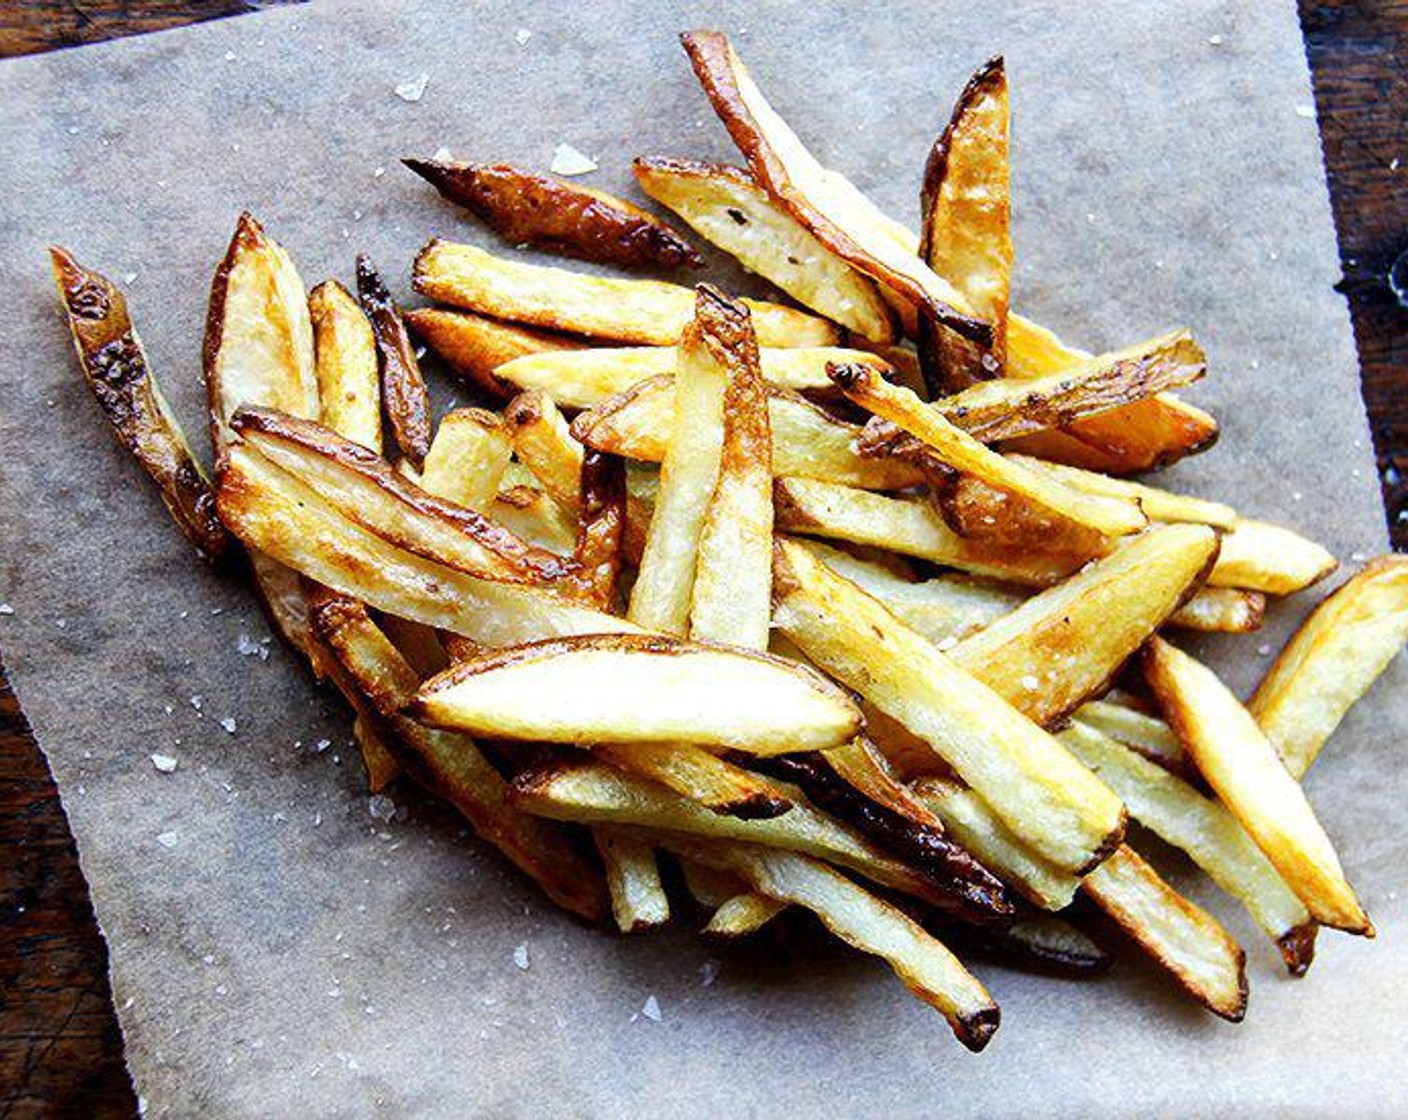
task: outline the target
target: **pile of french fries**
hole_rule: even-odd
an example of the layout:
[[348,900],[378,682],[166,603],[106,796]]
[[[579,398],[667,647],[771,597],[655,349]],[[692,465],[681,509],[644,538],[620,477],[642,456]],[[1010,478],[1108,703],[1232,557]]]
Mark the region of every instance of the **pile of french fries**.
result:
[[[119,438],[155,481],[176,522],[205,557],[248,578],[282,638],[348,699],[373,791],[401,775],[445,799],[566,911],[631,932],[661,925],[682,902],[661,883],[664,856],[716,936],[745,937],[792,908],[809,911],[846,943],[879,956],[976,1051],[998,1028],[997,1004],[946,944],[1069,975],[1093,975],[1109,961],[1096,936],[1113,921],[1192,997],[1225,1019],[1240,1020],[1248,1000],[1243,950],[1213,915],[1179,895],[1125,839],[1131,819],[1190,858],[1266,932],[1292,975],[1306,972],[1320,926],[1372,937],[1373,929],[1299,783],[1329,736],[1408,637],[1408,559],[1374,559],[1318,606],[1245,703],[1177,644],[1188,633],[1256,630],[1266,601],[1315,585],[1337,566],[1323,547],[1223,504],[1132,480],[1212,444],[1217,422],[1173,393],[1205,374],[1204,354],[1186,329],[1093,355],[1010,311],[1008,87],[1000,58],[973,76],[924,168],[918,235],[884,215],[839,173],[821,166],[771,107],[722,34],[682,36],[693,69],[747,166],[641,157],[634,167],[642,191],[793,301],[737,300],[715,288],[546,267],[464,244],[432,239],[414,262],[414,288],[435,304],[402,312],[368,259],[358,259],[356,296],[331,279],[307,294],[290,256],[246,213],[214,278],[203,350],[215,468],[209,481],[161,395],[117,287],[55,248],[53,265],[83,371]],[[658,217],[615,197],[509,167],[408,160],[410,167],[509,240],[622,267],[671,270],[702,265],[699,250]],[[415,339],[489,404],[432,415]]]

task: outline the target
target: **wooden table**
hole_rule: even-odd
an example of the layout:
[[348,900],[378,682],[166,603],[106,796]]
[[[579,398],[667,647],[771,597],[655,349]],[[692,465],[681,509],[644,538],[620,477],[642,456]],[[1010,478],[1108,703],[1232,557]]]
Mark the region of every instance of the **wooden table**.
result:
[[[130,1117],[137,1105],[126,1074],[106,974],[107,960],[56,791],[0,667],[0,1120],[33,1116]],[[1330,187],[1340,241],[1344,279],[1340,286],[1349,300],[1395,548],[1408,549],[1408,281],[1408,0],[1301,1],[1300,10],[1314,79]],[[126,2],[122,0],[9,0],[0,10],[0,56],[34,53],[250,11],[256,6],[237,0]],[[1396,297],[1389,278],[1396,261],[1400,297]]]

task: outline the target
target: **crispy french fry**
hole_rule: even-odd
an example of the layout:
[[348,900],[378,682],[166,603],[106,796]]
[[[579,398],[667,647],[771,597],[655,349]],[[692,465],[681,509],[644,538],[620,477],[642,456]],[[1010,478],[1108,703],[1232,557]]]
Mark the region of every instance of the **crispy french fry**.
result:
[[437,160],[403,159],[402,163],[429,182],[445,198],[468,209],[511,244],[527,244],[592,261],[632,268],[700,268],[705,263],[696,250],[667,224],[623,199],[554,177],[530,173],[507,165],[486,165]]
[[1335,570],[1338,562],[1324,548],[1283,527],[1240,517],[1232,530],[1223,535],[1218,561],[1207,579],[1210,586],[1239,588],[1277,595],[1287,595],[1311,586]]
[[681,858],[678,862],[688,893],[703,907],[715,910],[731,899],[749,891],[745,882],[731,872],[705,865],[692,860]]
[[1135,503],[1122,499],[1079,492],[1022,468],[994,452],[925,405],[914,393],[876,377],[869,366],[830,366],[831,377],[850,400],[904,429],[927,447],[933,455],[950,468],[976,475],[988,484],[1026,498],[1075,523],[1105,534],[1118,535],[1136,531],[1148,522]]
[[1080,568],[1089,556],[1015,548],[959,537],[927,501],[876,494],[865,490],[800,478],[780,477],[774,480],[775,524],[779,530],[887,549],[970,573],[1025,584],[1051,584]]
[[1186,992],[1216,1014],[1232,1022],[1240,1022],[1245,1013],[1247,994],[1244,951],[1212,916],[1175,892],[1151,867],[1127,846],[1123,846],[1082,882],[1086,894],[1169,972]]
[[1087,702],[1075,714],[1082,722],[1134,751],[1146,759],[1185,777],[1196,776],[1196,768],[1188,758],[1177,735],[1163,720],[1111,699],[1113,693],[1105,699]]
[[389,293],[368,256],[361,253],[357,259],[357,276],[359,299],[373,329],[379,365],[382,403],[392,439],[399,451],[418,471],[421,467],[431,442],[431,414],[429,397],[409,334],[399,308]]
[[[657,281],[598,277],[496,257],[475,247],[435,239],[422,250],[414,265],[415,288],[430,298],[461,308],[537,327],[628,343],[661,346],[673,345],[691,319],[695,294],[688,288]],[[839,340],[834,326],[823,320],[771,302],[745,301],[752,312],[760,344],[774,346],[832,346]]]
[[1247,633],[1259,629],[1262,623],[1266,600],[1264,593],[1230,588],[1203,587],[1168,618],[1168,625],[1185,629],[1199,631],[1233,633]]
[[499,491],[492,508],[492,517],[515,535],[537,547],[559,554],[570,553],[575,546],[577,533],[575,518],[556,503],[544,490],[532,485],[516,484]]
[[1249,710],[1293,777],[1304,776],[1347,711],[1369,688],[1408,639],[1408,557],[1386,556],[1374,559],[1318,606],[1276,659],[1249,702]]
[[1303,975],[1313,959],[1316,927],[1309,913],[1231,813],[1164,768],[1081,721],[1079,717],[1058,737],[1122,797],[1134,818],[1166,842],[1183,850],[1219,887],[1243,903],[1255,921],[1272,938],[1292,975]]
[[627,772],[651,779],[717,813],[748,819],[769,819],[790,810],[791,800],[780,786],[729,762],[702,748],[682,743],[634,743],[630,744],[594,744],[591,752]]
[[321,644],[334,661],[332,677],[383,744],[418,781],[453,805],[481,835],[536,881],[557,904],[594,921],[603,910],[602,880],[562,834],[539,818],[523,813],[509,802],[507,784],[468,736],[424,728],[398,713],[419,685],[419,677],[372,621],[361,604],[324,588],[313,591],[312,623]]
[[926,474],[931,488],[931,500],[954,531],[967,539],[983,541],[995,546],[1021,550],[1039,542],[1043,550],[1083,556],[1092,559],[1106,555],[1116,546],[1118,540],[1059,514],[1023,495],[994,486],[974,475],[955,473],[936,460],[927,448],[917,447],[907,454]]
[[[771,442],[767,396],[759,366],[757,344],[744,312],[742,329],[737,340],[719,340],[725,347],[726,383],[722,398],[721,443],[717,474],[700,529],[689,615],[689,634],[695,639],[721,642],[756,650],[767,649],[771,612],[773,512]],[[677,414],[676,427],[685,421]]]
[[786,909],[789,904],[758,893],[746,892],[727,899],[719,905],[702,932],[707,935],[729,939],[735,939],[754,934]]
[[467,312],[436,308],[413,308],[403,312],[404,321],[411,331],[437,355],[452,375],[496,399],[506,399],[516,392],[514,385],[501,379],[496,372],[499,366],[535,354],[581,350],[587,345],[582,341],[484,317]]
[[947,126],[931,150],[924,172],[921,200],[922,220],[919,256],[936,274],[949,278],[963,296],[968,307],[992,325],[991,341],[981,348],[952,336],[923,316],[919,326],[919,352],[931,387],[960,385],[998,375],[1003,367],[1013,254],[1010,231],[1009,114],[1008,89],[1003,59],[998,55],[978,69],[959,96]]
[[637,837],[607,828],[592,828],[592,835],[602,859],[614,918],[620,931],[628,934],[658,927],[666,923],[670,915],[668,898],[661,881],[656,852],[649,843]]
[[[854,446],[863,429],[833,415],[809,400],[785,390],[769,388],[768,403],[774,473],[870,489],[898,489],[919,483],[922,473],[904,459],[863,457]],[[576,417],[571,430],[584,444],[640,461],[661,462],[669,444],[675,405],[675,378],[667,375],[646,380]]]
[[1113,962],[1110,955],[1080,929],[1056,915],[1038,913],[1019,918],[1004,928],[976,930],[968,927],[953,927],[945,930],[945,936],[960,949],[987,955],[1004,964],[1040,973],[1075,979],[1089,978],[1106,971]]
[[65,249],[54,247],[49,250],[54,276],[83,375],[119,443],[127,449],[156,485],[162,500],[183,535],[212,563],[220,561],[233,543],[215,515],[214,495],[204,471],[161,392],[130,318],[123,293],[104,276],[80,265]]
[[1145,649],[1144,671],[1168,719],[1205,778],[1319,923],[1372,937],[1374,930],[1345,877],[1336,855],[1297,781],[1288,773],[1254,719],[1208,668],[1162,640],[1154,637]]
[[329,279],[309,292],[309,311],[314,335],[316,368],[321,406],[321,422],[347,438],[378,453],[382,450],[381,411],[377,349],[371,325],[354,297],[337,281]]
[[1119,800],[1049,736],[854,585],[830,572],[802,547],[779,540],[775,559],[774,624],[814,662],[921,737],[998,811],[1006,824],[1056,866],[1081,874],[1098,864],[1122,839],[1126,820]]
[[[896,908],[870,894],[839,873],[816,860],[793,853],[736,844],[720,844],[700,853],[700,858],[715,862],[742,876],[757,891],[781,902],[802,906],[816,914],[831,932],[857,949],[882,957],[911,992],[944,1014],[959,1041],[974,1052],[982,1049],[998,1028],[999,1010],[982,986],[942,944]],[[697,850],[699,845],[684,845],[684,855]]]
[[504,409],[504,422],[511,437],[514,451],[552,498],[570,515],[576,516],[580,502],[580,481],[583,453],[552,398],[542,391],[530,391],[517,395]]
[[1033,721],[1048,726],[1057,723],[1091,697],[1102,691],[1128,658],[1162,625],[1212,565],[1218,548],[1217,533],[1209,527],[1185,524],[1154,527],[1078,574],[1026,601],[1019,608],[957,644],[950,654],[953,660]]
[[462,408],[449,412],[439,421],[422,469],[420,486],[429,493],[470,510],[490,514],[513,451],[512,441],[498,414],[475,408]]
[[[562,407],[577,409],[593,408],[649,379],[674,375],[677,352],[672,346],[641,346],[637,347],[604,347],[581,350],[547,350],[518,357],[494,368],[495,377],[522,390],[539,389],[551,395]],[[810,347],[788,348],[767,347],[758,352],[763,376],[770,386],[800,391],[833,393],[834,388],[826,372],[828,363],[857,361],[872,364],[884,374],[891,368],[881,357],[864,351],[837,347]]]
[[872,282],[826,248],[812,233],[778,205],[739,168],[695,161],[640,157],[632,164],[636,180],[647,194],[676,213],[699,234],[808,307],[876,344],[894,341],[892,315]]
[[360,751],[367,777],[367,787],[370,794],[381,793],[400,774],[400,766],[371,721],[357,714],[353,723],[353,737]]
[[1233,529],[1237,521],[1237,512],[1226,504],[1174,493],[1144,484],[1022,455],[1011,455],[1010,458],[1035,471],[1043,472],[1075,489],[1118,497],[1126,497],[1137,501],[1151,521],[1201,523],[1221,529]]
[[483,515],[437,498],[400,476],[384,459],[318,424],[262,409],[243,408],[231,419],[231,426],[253,450],[284,470],[299,477],[348,518],[397,547],[480,578],[519,583],[541,583],[550,588],[568,573],[561,558],[528,545]]
[[683,742],[733,748],[760,754],[827,748],[845,741],[860,729],[861,715],[844,691],[811,669],[770,655],[728,647],[690,643],[651,635],[608,634],[534,642],[486,653],[475,661],[463,661],[424,685],[411,713],[427,723],[507,739],[571,743]]
[[605,612],[616,608],[616,582],[621,568],[622,544],[627,519],[627,495],[623,461],[593,450],[584,455],[581,473],[578,534],[573,554],[574,573],[570,578],[580,588],[585,600]]
[[549,634],[635,632],[632,624],[531,587],[478,579],[396,547],[364,529],[320,497],[315,491],[249,448],[231,448],[230,462],[221,480],[216,500],[222,521],[241,540],[309,578],[365,602],[379,610],[493,645],[525,641]]
[[841,175],[822,166],[766,100],[724,35],[713,31],[688,32],[680,37],[703,89],[748,164],[752,178],[826,248],[881,285],[923,309],[925,315],[982,344],[991,344],[991,325],[978,317],[958,290],[932,270],[895,238],[891,223]]

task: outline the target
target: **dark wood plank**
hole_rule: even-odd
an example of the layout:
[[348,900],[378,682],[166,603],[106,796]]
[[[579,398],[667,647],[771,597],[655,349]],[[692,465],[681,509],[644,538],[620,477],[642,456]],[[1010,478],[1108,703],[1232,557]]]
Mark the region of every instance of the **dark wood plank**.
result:
[[[105,957],[57,793],[0,668],[0,1120],[32,1116],[127,1117],[135,1114],[107,984]],[[1315,84],[1331,190],[1364,384],[1396,547],[1408,548],[1408,312],[1389,288],[1389,271],[1398,260],[1408,283],[1408,85],[1408,0],[1300,1],[1300,9]],[[0,4],[0,57],[45,51],[236,14],[263,6],[238,0],[147,0],[3,0]]]

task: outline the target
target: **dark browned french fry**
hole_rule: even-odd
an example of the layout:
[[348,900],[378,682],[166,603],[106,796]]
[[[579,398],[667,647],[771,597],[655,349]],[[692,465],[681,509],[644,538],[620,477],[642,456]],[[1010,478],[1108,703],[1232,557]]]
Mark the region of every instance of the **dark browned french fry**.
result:
[[358,292],[363,309],[371,322],[376,340],[384,409],[393,440],[400,452],[419,471],[431,443],[431,419],[429,398],[410,337],[400,311],[368,256],[362,253],[357,259]]

